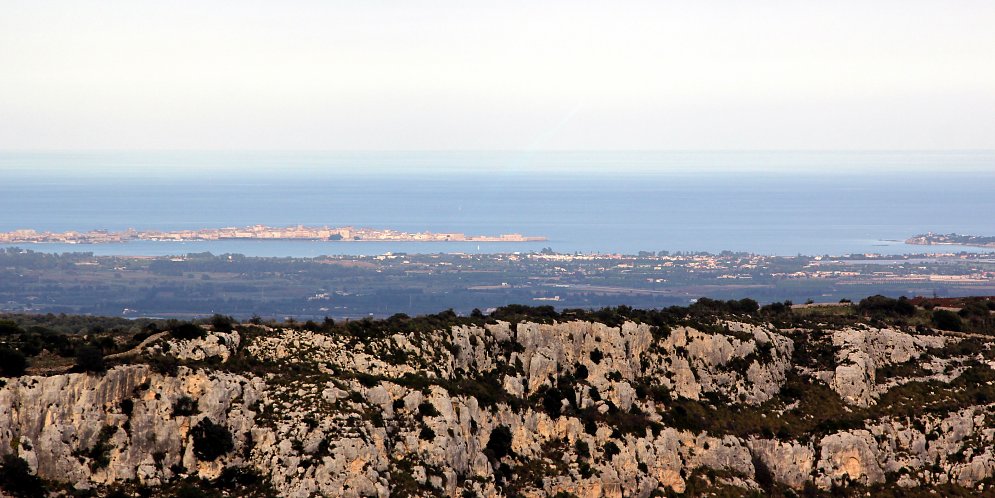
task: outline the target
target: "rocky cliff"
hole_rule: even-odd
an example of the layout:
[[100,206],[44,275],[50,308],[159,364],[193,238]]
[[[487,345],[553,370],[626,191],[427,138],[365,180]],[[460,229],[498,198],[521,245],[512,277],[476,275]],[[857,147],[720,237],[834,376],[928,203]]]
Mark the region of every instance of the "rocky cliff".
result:
[[986,338],[944,335],[927,328],[878,327],[856,322],[834,329],[813,322],[790,327],[747,315],[658,321],[629,318],[599,322],[591,319],[521,320],[471,320],[434,328],[387,321],[340,327],[247,324],[185,341],[163,334],[132,357],[102,373],[74,373],[6,378],[0,392],[0,454],[19,457],[53,489],[91,490],[93,494],[197,492],[263,496],[512,496],[645,497],[679,493],[818,495],[830,492],[988,492],[995,472],[995,354]]

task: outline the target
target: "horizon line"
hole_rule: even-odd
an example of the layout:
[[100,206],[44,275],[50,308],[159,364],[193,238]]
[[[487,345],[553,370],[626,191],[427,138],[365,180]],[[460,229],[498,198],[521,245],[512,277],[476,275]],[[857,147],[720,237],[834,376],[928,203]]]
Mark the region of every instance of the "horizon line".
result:
[[685,153],[740,153],[763,152],[812,152],[889,153],[956,152],[995,152],[995,147],[989,148],[934,148],[914,149],[892,148],[743,148],[717,149],[669,148],[601,148],[578,148],[574,149],[560,148],[539,149],[487,148],[473,149],[469,148],[449,149],[321,149],[299,148],[295,149],[269,148],[54,148],[46,149],[30,148],[24,149],[0,148],[0,153],[97,153],[120,152],[244,152],[263,153],[267,152],[278,153],[458,153],[469,152],[520,153],[524,154],[542,152],[588,152],[625,153],[640,152]]

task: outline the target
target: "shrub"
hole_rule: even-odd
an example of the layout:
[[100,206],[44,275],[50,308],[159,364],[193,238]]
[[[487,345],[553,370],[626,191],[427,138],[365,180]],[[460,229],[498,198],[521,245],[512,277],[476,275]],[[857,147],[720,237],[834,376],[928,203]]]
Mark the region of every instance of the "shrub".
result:
[[765,305],[759,309],[763,314],[773,315],[779,315],[783,314],[790,313],[792,304],[788,301],[783,302],[775,302]]
[[574,375],[577,380],[586,380],[589,375],[589,371],[587,367],[583,364],[577,363],[575,367],[575,371]]
[[9,377],[17,377],[23,375],[26,369],[27,363],[25,356],[19,351],[5,347],[0,347],[0,376]]
[[881,295],[876,295],[861,300],[857,307],[859,312],[866,315],[876,314],[880,314],[892,316],[911,316],[915,314],[916,308],[909,299],[903,296],[898,299],[891,298]]
[[605,459],[610,461],[614,456],[619,454],[620,450],[616,443],[609,441],[603,447],[603,452]]
[[502,425],[493,429],[491,433],[487,444],[484,451],[494,458],[498,460],[512,453],[511,445],[512,441],[512,435],[510,429],[506,426]]
[[108,491],[104,498],[131,498],[130,494],[123,490],[118,488],[115,488]]
[[92,472],[102,468],[106,468],[110,463],[110,454],[112,447],[109,440],[115,435],[118,430],[118,426],[105,425],[101,430],[93,447],[84,454],[91,459],[90,468]]
[[226,427],[213,423],[210,419],[204,418],[190,431],[193,439],[193,447],[195,456],[200,460],[213,461],[222,456],[230,452],[234,449],[234,444],[231,432]]
[[119,407],[121,411],[121,413],[125,415],[130,417],[132,415],[134,408],[134,401],[131,399],[124,399],[119,403]]
[[580,439],[575,442],[575,450],[579,457],[584,458],[590,458],[590,451],[588,443]]
[[149,358],[148,363],[153,371],[166,376],[174,377],[178,375],[179,361],[175,357],[163,355],[156,355]]
[[210,322],[213,330],[217,331],[228,332],[233,329],[234,320],[232,317],[219,314],[214,314]]
[[104,361],[104,357],[100,349],[88,345],[80,347],[76,352],[75,361],[76,370],[84,372],[94,372],[98,373],[106,371],[106,366]]
[[752,458],[755,474],[754,480],[768,496],[773,496],[772,492],[776,485],[775,479],[773,474],[769,467],[762,459],[753,454]]
[[966,299],[962,308],[958,313],[962,318],[977,318],[984,319],[989,318],[991,314],[990,311],[991,302],[982,300],[977,298]]
[[170,330],[170,335],[176,339],[187,340],[205,337],[205,332],[201,327],[191,323],[184,323],[175,327]]
[[182,416],[190,416],[198,414],[199,412],[198,402],[188,396],[182,396],[173,404],[172,415],[173,417]]
[[560,416],[562,409],[562,401],[564,397],[563,393],[558,388],[548,388],[543,395],[542,403],[544,411],[554,419]]
[[940,329],[950,331],[961,331],[963,328],[962,319],[955,313],[948,310],[937,310],[933,312],[932,320],[935,326]]
[[749,298],[744,298],[737,301],[729,301],[732,311],[750,314],[755,313],[759,310],[759,302]]
[[591,360],[594,364],[600,364],[604,356],[602,352],[598,349],[595,349],[590,352],[589,356]]
[[23,332],[18,325],[14,322],[10,320],[0,320],[0,336],[17,335],[22,334]]
[[436,434],[429,426],[424,426],[421,430],[419,434],[419,438],[423,440],[430,441],[435,440]]
[[249,487],[254,486],[264,480],[254,468],[230,467],[226,467],[214,482],[214,485],[223,489],[233,490],[242,487]]
[[586,479],[593,476],[594,472],[589,463],[587,462],[581,462],[578,466],[578,470],[581,476]]
[[9,454],[4,456],[0,464],[0,489],[13,496],[23,498],[39,498],[47,495],[44,485],[40,478],[31,473],[30,467],[26,461],[16,456]]
[[176,498],[210,498],[217,495],[213,493],[209,493],[203,489],[194,482],[182,482],[173,495]]
[[419,414],[423,417],[432,417],[440,415],[438,411],[430,402],[425,401],[418,406],[418,410]]

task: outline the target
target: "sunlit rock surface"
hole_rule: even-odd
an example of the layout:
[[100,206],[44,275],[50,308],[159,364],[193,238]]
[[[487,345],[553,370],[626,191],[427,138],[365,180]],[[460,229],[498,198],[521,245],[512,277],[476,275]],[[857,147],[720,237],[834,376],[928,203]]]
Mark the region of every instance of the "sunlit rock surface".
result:
[[[953,350],[959,338],[868,327],[812,332],[804,328],[780,330],[772,324],[722,320],[661,326],[625,321],[615,325],[580,321],[465,324],[426,330],[359,330],[352,333],[252,326],[187,341],[164,338],[147,347],[146,354],[101,374],[73,374],[7,379],[0,391],[0,453],[22,457],[40,477],[78,488],[100,488],[118,482],[157,487],[191,476],[214,480],[229,468],[251,469],[281,496],[516,496],[647,497],[657,492],[728,488],[745,490],[818,489],[857,485],[931,486],[950,483],[983,490],[995,473],[991,352],[985,341],[977,351]],[[193,429],[205,418],[230,433],[232,448],[213,460],[198,457]],[[142,360],[164,355],[182,360],[177,372],[160,372]]]

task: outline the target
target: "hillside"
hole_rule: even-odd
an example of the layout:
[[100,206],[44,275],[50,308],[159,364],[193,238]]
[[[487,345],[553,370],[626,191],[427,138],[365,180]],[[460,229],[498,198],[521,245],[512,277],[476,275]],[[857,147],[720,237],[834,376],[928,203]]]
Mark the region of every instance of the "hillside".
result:
[[27,372],[19,377],[8,361],[0,389],[0,489],[14,496],[44,496],[46,492],[72,492],[74,496],[527,496],[531,497],[660,496],[937,496],[995,494],[995,356],[991,300],[970,299],[938,308],[927,300],[896,300],[875,296],[855,305],[794,307],[778,303],[760,308],[752,301],[700,301],[693,306],[649,311],[621,307],[592,312],[511,306],[462,318],[450,312],[426,316],[340,322],[234,323],[222,317],[199,323],[10,315],[0,324],[3,358],[27,357]]

